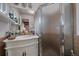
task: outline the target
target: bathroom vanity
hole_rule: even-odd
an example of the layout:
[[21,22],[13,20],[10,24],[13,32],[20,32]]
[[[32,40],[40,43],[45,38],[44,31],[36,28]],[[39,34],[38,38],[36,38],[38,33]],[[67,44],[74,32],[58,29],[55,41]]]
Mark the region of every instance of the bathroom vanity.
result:
[[24,35],[22,36],[22,35],[17,37],[13,40],[6,40],[8,39],[4,40],[4,41],[6,45],[5,49],[6,51],[6,56],[38,56],[38,38],[40,38],[36,35]]

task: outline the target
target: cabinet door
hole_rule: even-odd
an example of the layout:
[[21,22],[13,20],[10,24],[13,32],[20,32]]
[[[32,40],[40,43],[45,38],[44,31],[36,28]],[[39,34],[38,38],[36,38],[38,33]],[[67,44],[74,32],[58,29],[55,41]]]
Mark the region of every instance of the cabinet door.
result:
[[29,56],[38,56],[38,44],[36,43],[32,45],[26,47],[26,55]]
[[6,50],[6,55],[9,56],[38,56],[38,44],[36,43],[23,47],[19,47],[18,49],[18,47]]
[[22,48],[14,48],[6,50],[6,56],[25,56],[23,54],[26,52],[25,47],[20,47]]

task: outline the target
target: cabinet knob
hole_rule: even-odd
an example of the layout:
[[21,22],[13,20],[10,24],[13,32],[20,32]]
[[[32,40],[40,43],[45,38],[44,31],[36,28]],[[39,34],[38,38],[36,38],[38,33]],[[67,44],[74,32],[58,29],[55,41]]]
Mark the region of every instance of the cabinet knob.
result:
[[25,51],[25,55],[26,57],[26,53]]
[[22,56],[24,56],[24,52],[23,51]]
[[26,51],[22,53],[22,56],[26,56]]
[[6,56],[8,56],[8,52],[6,50]]

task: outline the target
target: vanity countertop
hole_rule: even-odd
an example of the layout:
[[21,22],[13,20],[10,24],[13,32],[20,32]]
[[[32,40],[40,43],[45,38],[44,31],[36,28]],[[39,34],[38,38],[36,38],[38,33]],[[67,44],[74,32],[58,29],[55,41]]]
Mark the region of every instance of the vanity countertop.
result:
[[38,38],[40,37],[36,35],[20,35],[22,36],[17,36],[16,38],[12,40],[9,40],[7,39],[2,42],[11,42],[18,41],[31,39]]

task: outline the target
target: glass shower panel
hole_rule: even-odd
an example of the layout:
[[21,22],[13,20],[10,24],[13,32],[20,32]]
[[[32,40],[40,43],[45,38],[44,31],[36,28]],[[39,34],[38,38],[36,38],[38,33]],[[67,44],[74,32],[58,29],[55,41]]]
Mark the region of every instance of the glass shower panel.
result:
[[74,45],[73,40],[73,28],[72,23],[73,25],[72,21],[73,23],[72,14],[72,7],[71,9],[72,5],[73,4],[69,4],[67,3],[62,5],[64,5],[64,55],[72,55],[73,47],[73,43]]
[[60,15],[61,16],[59,8],[59,4],[52,4],[50,5],[44,6],[42,9],[42,18],[41,31],[42,45],[42,55],[45,56],[56,56],[60,55],[60,35],[61,37],[60,32],[60,17],[61,19]]

